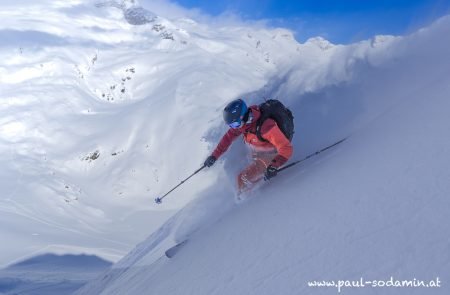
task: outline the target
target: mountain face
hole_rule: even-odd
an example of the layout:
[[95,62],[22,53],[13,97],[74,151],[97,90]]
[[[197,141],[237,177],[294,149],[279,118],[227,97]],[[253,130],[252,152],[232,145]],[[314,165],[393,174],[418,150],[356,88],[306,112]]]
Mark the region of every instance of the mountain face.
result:
[[3,245],[0,252],[0,264],[6,265],[31,254],[51,252],[96,254],[113,261],[119,259],[141,240],[217,179],[217,171],[194,179],[162,206],[156,206],[152,199],[165,192],[201,164],[224,129],[220,119],[222,106],[235,97],[245,94],[249,102],[259,102],[263,94],[270,95],[273,87],[270,81],[279,81],[287,68],[279,72],[302,48],[288,31],[240,26],[212,26],[184,18],[170,19],[156,15],[133,1],[106,1],[93,3],[89,1],[21,1],[2,5],[0,61],[1,100],[0,155],[1,167],[0,234],[11,242]]
[[87,255],[65,255],[43,254],[19,262],[4,269],[0,270],[0,290],[1,294],[68,294],[72,293],[91,280],[98,276],[110,267],[111,263],[95,256]]
[[[109,273],[81,289],[79,294],[141,294],[151,289],[156,294],[288,294],[312,292],[307,283],[316,280],[382,280],[391,278],[429,280],[446,277],[448,266],[448,168],[448,132],[449,38],[449,17],[406,37],[381,36],[350,45],[336,45],[317,37],[300,45],[289,31],[242,23],[206,24],[183,18],[156,15],[135,1],[38,1],[2,4],[0,63],[0,188],[0,234],[8,242],[1,245],[0,262],[5,265],[31,254],[44,252],[91,253],[117,262]],[[241,207],[233,203],[235,175],[246,165],[246,149],[239,140],[215,166],[197,175],[157,205],[152,201],[200,167],[226,129],[220,116],[224,106],[235,97],[254,105],[266,98],[278,98],[293,110],[295,118],[294,159],[301,158],[343,137],[350,137],[342,145],[282,174],[262,187]],[[188,237],[189,241],[171,261],[162,257],[165,249]],[[423,294],[423,288],[407,289],[382,289],[387,294]],[[448,288],[435,288],[436,294],[448,294]],[[324,295],[329,289],[313,289]],[[375,294],[381,289],[369,289]]]

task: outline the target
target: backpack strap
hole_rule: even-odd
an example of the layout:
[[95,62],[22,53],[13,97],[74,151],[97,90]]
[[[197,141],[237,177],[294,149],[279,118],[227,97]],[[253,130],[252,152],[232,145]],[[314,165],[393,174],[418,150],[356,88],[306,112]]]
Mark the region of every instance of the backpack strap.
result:
[[263,142],[269,142],[269,141],[263,138],[261,133],[261,129],[264,122],[264,121],[269,118],[262,113],[261,114],[261,115],[257,122],[256,123],[256,131],[255,133],[258,139]]

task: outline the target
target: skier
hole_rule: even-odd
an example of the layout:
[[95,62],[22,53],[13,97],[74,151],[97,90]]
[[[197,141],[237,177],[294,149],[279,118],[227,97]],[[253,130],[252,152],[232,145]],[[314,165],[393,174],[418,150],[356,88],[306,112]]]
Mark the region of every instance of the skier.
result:
[[225,153],[234,140],[243,135],[244,142],[250,147],[252,154],[252,161],[237,177],[238,196],[249,191],[262,179],[268,180],[276,176],[278,169],[291,157],[293,150],[290,140],[293,134],[293,118],[291,113],[278,100],[270,100],[267,102],[274,102],[285,111],[289,112],[289,117],[291,121],[290,127],[287,136],[280,127],[283,122],[278,122],[271,117],[265,117],[262,121],[262,105],[253,105],[248,108],[246,104],[242,99],[238,99],[231,102],[224,108],[223,115],[224,121],[230,128],[224,135],[211,155],[204,161],[204,166],[211,167],[221,155]]

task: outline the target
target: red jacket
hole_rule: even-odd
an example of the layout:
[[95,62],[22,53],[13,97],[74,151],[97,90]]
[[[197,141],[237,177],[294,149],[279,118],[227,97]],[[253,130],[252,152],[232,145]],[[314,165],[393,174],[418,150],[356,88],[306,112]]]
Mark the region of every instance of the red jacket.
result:
[[264,121],[261,127],[261,135],[267,142],[259,140],[256,134],[256,123],[261,114],[257,106],[252,106],[250,107],[253,117],[252,122],[245,124],[241,128],[235,129],[230,128],[221,140],[212,154],[217,159],[225,152],[236,138],[243,134],[246,143],[255,147],[255,149],[266,150],[271,150],[276,149],[278,154],[272,161],[272,165],[277,168],[283,165],[292,156],[293,148],[290,142],[279,128],[273,119],[268,119]]

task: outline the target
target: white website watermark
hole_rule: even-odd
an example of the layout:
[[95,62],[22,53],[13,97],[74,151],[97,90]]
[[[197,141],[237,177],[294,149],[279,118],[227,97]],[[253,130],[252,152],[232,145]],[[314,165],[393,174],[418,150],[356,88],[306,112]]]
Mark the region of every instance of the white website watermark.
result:
[[367,280],[362,277],[358,280],[338,280],[336,281],[332,280],[328,281],[324,280],[320,281],[310,281],[307,283],[309,287],[314,288],[336,288],[338,293],[341,293],[342,290],[346,288],[441,288],[441,282],[438,276],[431,280],[419,280],[415,278],[406,280],[396,279],[392,276],[387,280]]

